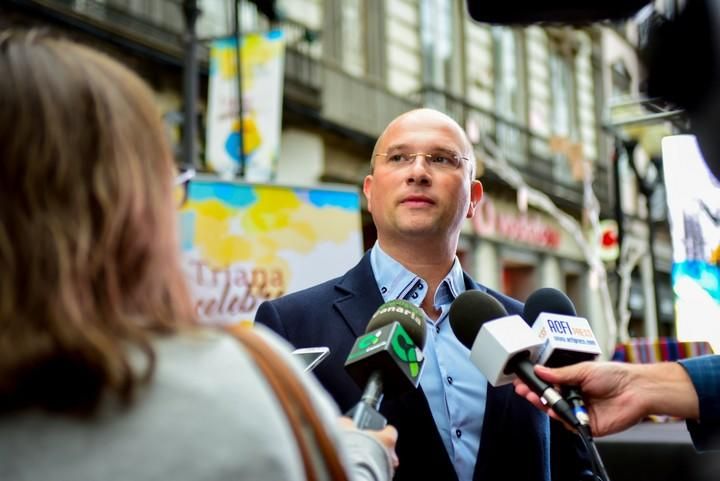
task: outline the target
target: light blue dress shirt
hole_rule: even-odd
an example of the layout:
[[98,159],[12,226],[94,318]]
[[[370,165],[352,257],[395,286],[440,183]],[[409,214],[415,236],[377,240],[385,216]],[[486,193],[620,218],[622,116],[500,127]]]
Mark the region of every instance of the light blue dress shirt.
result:
[[[465,290],[462,268],[457,257],[450,271],[440,284],[435,294],[434,306],[442,311],[437,320],[431,320],[426,313],[427,339],[424,350],[425,364],[420,383],[427,399],[436,425],[450,459],[455,468],[459,481],[472,481],[481,436],[487,391],[487,380],[469,360],[469,350],[458,341],[449,324],[448,314],[452,301]],[[369,256],[375,279],[385,302],[396,299],[404,299],[419,307],[425,298],[428,287],[427,282],[408,270],[384,252],[376,242]]]

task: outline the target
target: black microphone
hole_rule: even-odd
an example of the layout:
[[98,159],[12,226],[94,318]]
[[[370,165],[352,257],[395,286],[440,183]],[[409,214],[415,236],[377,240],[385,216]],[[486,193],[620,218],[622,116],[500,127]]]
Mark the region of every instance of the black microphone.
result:
[[[576,315],[575,306],[565,293],[553,288],[541,288],[532,293],[527,300],[524,307],[523,317],[527,322],[532,323],[532,329],[544,341],[544,345],[540,352],[538,363],[550,367],[560,367],[596,359],[601,352],[599,345],[587,320]],[[561,393],[572,406],[576,416],[582,425],[589,425],[590,420],[582,396],[579,386],[561,386]]]
[[411,303],[403,300],[392,300],[381,305],[371,318],[366,328],[366,333],[357,339],[345,363],[346,370],[359,386],[364,387],[361,400],[346,414],[352,418],[355,425],[362,429],[383,429],[388,421],[378,411],[384,395],[392,397],[417,388],[424,364],[423,350],[426,338],[426,324],[423,312]]
[[543,344],[519,315],[509,316],[502,304],[490,295],[477,290],[471,290],[463,293],[455,299],[449,311],[450,324],[455,334],[463,345],[470,349],[470,359],[494,387],[507,384],[517,376],[564,420],[571,425],[577,427],[581,425],[568,403],[552,386],[541,379],[534,373],[533,362]]
[[494,24],[513,25],[529,25],[539,23],[582,25],[592,22],[611,19],[616,20],[625,19],[634,14],[651,1],[649,0],[584,0],[580,2],[571,0],[507,0],[501,1],[479,0],[466,0],[469,16],[475,21]]

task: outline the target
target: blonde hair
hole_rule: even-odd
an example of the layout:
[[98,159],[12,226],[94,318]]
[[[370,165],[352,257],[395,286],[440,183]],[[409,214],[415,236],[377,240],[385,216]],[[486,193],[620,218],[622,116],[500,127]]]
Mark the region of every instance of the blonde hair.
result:
[[[154,333],[167,333],[195,319],[179,262],[172,191],[173,162],[162,121],[149,88],[135,74],[103,54],[66,40],[49,38],[33,32],[0,32],[0,243],[0,410],[34,406],[65,411],[90,411],[108,391],[128,403],[139,385],[150,380],[155,362],[151,342]],[[144,368],[130,362],[131,350],[145,354]]]

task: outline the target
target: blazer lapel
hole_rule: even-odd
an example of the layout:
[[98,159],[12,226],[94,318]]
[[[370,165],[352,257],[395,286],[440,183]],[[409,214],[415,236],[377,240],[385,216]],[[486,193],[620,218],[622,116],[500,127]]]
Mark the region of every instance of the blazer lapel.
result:
[[[487,394],[484,417],[479,450],[477,457],[473,479],[476,480],[491,479],[492,473],[485,472],[488,466],[494,464],[488,461],[498,458],[504,454],[496,451],[501,431],[503,426],[507,426],[507,413],[509,400],[508,395],[509,391],[505,389],[494,388],[489,382],[487,385]],[[487,288],[476,282],[468,275],[464,272],[465,285],[466,289],[473,289],[487,292]]]
[[370,250],[363,257],[360,262],[343,276],[335,286],[341,295],[334,301],[333,305],[348,326],[354,337],[358,337],[365,333],[365,329],[370,319],[377,309],[383,302],[383,298],[377,286],[370,262]]
[[509,400],[508,395],[509,391],[505,389],[494,388],[488,382],[487,389],[487,395],[482,432],[481,434],[479,451],[477,457],[473,480],[492,479],[491,473],[484,472],[490,466],[494,464],[491,460],[497,460],[502,458],[506,454],[497,450],[504,449],[499,441],[503,437],[502,428],[508,426],[507,413]]

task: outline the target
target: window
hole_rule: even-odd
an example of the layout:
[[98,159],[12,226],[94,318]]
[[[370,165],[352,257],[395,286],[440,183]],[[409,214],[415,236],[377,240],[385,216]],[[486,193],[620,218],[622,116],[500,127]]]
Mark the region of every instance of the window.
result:
[[576,123],[574,117],[573,71],[569,60],[555,51],[551,51],[550,56],[550,76],[552,101],[551,116],[552,131],[554,135],[565,137],[573,140],[578,136],[575,127]]
[[512,29],[503,27],[494,27],[491,32],[493,37],[495,110],[498,117],[496,130],[497,134],[497,141],[507,158],[514,163],[524,163],[526,159],[525,152],[525,139],[519,127],[523,125],[525,116],[523,88],[521,41],[518,33]]
[[614,99],[630,97],[631,92],[631,83],[632,79],[623,61],[617,61],[611,65],[612,79],[612,98]]
[[588,280],[587,267],[581,263],[567,259],[563,259],[560,264],[564,279],[564,291],[572,301],[579,316],[586,317],[588,314],[588,308],[586,296],[588,291]]
[[[570,41],[556,41],[551,43],[549,55],[549,64],[551,103],[551,135],[558,145],[571,145],[579,142],[578,121],[576,110],[574,72],[574,53],[569,45]],[[569,183],[575,183],[572,174],[572,170],[568,156],[569,148],[563,148],[554,155],[554,178]]]
[[502,264],[502,292],[514,298],[524,302],[537,287],[536,273],[535,266],[506,261]]
[[420,46],[422,53],[422,78],[424,89],[423,102],[427,105],[446,112],[462,125],[465,123],[465,111],[462,100],[458,100],[462,92],[462,80],[463,71],[461,67],[463,27],[459,19],[461,15],[460,3],[446,0],[421,0],[420,5]]
[[421,5],[421,42],[424,61],[423,76],[426,84],[438,88],[443,88],[449,81],[450,63],[453,45],[452,34],[452,3],[445,0],[422,0]]
[[342,27],[342,42],[343,48],[342,63],[345,70],[354,75],[361,76],[365,74],[367,67],[365,36],[366,28],[364,12],[365,6],[364,0],[345,0],[341,3]]

